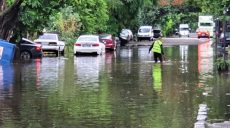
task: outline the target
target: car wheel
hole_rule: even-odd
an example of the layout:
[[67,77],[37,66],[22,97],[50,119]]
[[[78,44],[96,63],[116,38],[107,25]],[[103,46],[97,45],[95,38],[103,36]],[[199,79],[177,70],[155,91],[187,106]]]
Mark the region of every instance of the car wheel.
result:
[[31,53],[27,51],[23,51],[22,53],[21,51],[20,58],[24,60],[31,59],[32,57]]
[[113,51],[116,51],[117,47],[118,46],[114,46]]
[[56,57],[60,56],[59,55],[59,51],[55,51]]
[[64,57],[65,52],[64,48],[62,52],[61,50],[61,55],[63,55]]

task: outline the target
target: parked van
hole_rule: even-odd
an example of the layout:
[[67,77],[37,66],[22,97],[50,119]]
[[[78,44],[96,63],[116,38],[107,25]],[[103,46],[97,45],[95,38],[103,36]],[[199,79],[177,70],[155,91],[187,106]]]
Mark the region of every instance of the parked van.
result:
[[140,26],[138,30],[137,36],[137,40],[140,41],[144,39],[151,40],[153,39],[153,27],[151,26]]
[[189,25],[187,24],[180,24],[179,27],[179,35],[180,37],[184,36],[189,37],[189,33],[191,32],[189,32],[190,28],[189,30]]

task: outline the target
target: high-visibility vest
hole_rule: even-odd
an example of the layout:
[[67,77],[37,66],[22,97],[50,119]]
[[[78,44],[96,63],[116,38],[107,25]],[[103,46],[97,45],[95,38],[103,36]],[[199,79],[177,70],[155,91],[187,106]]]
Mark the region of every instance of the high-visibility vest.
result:
[[160,40],[156,40],[154,43],[152,50],[152,52],[161,53],[162,52],[161,49],[162,42]]

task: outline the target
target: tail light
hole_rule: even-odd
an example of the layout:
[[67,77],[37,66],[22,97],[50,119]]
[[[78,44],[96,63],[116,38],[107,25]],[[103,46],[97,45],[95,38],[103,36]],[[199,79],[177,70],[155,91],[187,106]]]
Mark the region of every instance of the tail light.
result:
[[95,47],[98,47],[99,45],[99,43],[96,43],[91,46]]
[[75,43],[75,46],[81,46],[81,44],[77,43]]
[[40,52],[42,48],[41,49],[41,45],[36,45],[35,50],[35,51]]

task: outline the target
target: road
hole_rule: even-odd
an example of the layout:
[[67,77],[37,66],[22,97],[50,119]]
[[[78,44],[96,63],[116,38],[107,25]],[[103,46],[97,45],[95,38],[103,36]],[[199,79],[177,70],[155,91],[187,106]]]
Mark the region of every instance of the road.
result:
[[[198,39],[196,35],[194,34],[196,33],[192,33],[191,32],[190,37],[180,37],[182,38],[177,37],[173,36],[175,37],[163,37],[163,44],[164,46],[173,45],[196,45],[200,42],[205,42],[210,41],[209,39],[205,38]],[[152,41],[144,40],[146,41],[142,41],[138,42],[136,41],[132,41],[128,43],[127,42],[127,46],[148,46],[152,44]]]

